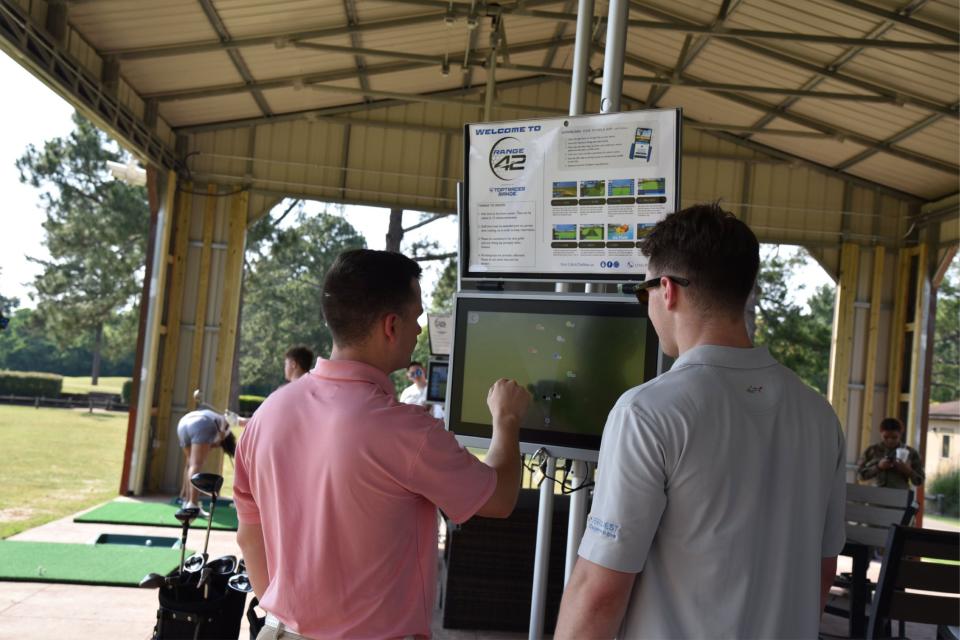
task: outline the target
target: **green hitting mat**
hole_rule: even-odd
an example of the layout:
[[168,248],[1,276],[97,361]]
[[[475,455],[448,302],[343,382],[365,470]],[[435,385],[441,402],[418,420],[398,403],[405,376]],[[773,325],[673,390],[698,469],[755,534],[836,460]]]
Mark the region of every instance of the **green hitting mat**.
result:
[[[74,522],[91,523],[100,523],[181,528],[181,524],[174,516],[179,507],[171,503],[140,502],[125,500],[114,500],[80,516],[74,517]],[[237,512],[234,508],[222,506],[219,503],[213,515],[212,530],[237,530],[238,526]],[[191,524],[191,529],[207,529],[207,519],[198,517]]]
[[136,587],[141,579],[152,571],[165,576],[179,567],[180,551],[175,549],[127,545],[105,544],[98,545],[0,540],[0,581],[50,582],[112,586]]

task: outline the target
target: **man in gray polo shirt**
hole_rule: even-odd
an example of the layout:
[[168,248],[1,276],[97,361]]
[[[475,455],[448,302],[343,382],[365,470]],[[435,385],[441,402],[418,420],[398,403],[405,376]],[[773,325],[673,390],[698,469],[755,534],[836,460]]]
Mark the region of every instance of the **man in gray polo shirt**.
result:
[[744,326],[744,307],[759,268],[759,245],[750,228],[715,205],[698,205],[671,215],[659,223],[643,242],[650,279],[637,288],[638,301],[649,304],[649,315],[666,354],[678,358],[669,372],[625,393],[610,412],[602,440],[595,495],[576,566],[564,594],[555,638],[817,638],[822,605],[836,570],[836,557],[844,545],[845,460],[843,436],[836,416],[825,400],[772,358],[765,348],[754,348]]

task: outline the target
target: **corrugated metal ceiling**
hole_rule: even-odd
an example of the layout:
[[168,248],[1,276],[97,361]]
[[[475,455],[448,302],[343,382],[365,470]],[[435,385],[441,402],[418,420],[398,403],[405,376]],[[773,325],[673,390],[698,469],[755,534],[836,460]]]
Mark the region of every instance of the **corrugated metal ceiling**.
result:
[[[958,131],[958,6],[953,0],[808,0],[657,0],[631,4],[626,74],[700,86],[653,86],[648,82],[626,81],[624,95],[661,106],[681,106],[692,121],[728,127],[727,132],[752,145],[761,145],[931,200],[957,191]],[[160,116],[175,130],[245,119],[256,125],[291,113],[315,120],[346,106],[361,120],[366,109],[404,103],[403,94],[437,94],[480,103],[492,33],[499,19],[502,42],[496,76],[498,82],[551,76],[571,65],[575,2],[531,0],[493,4],[477,1],[400,0],[393,2],[363,0],[171,0],[166,2],[99,0],[68,1],[68,25],[101,57],[116,57],[123,80],[139,96],[158,100]],[[463,123],[452,121],[449,108],[423,105],[423,124],[457,129]],[[546,110],[566,110],[568,97],[549,82],[534,102]],[[901,49],[866,46],[870,40],[946,45],[949,50]],[[600,73],[605,27],[596,28],[591,66]],[[495,109],[493,118],[530,117],[532,112],[506,107]],[[853,42],[804,40],[805,36],[858,39]],[[477,107],[465,106],[457,112],[473,120]],[[771,87],[812,94],[772,94]],[[604,17],[608,4],[600,0],[594,13]],[[506,89],[497,96],[501,103],[513,104]],[[464,98],[458,90],[472,87],[478,90]],[[444,56],[450,64],[447,75],[440,73]],[[310,89],[311,82],[321,82],[328,88]],[[768,32],[788,34],[774,39]]]

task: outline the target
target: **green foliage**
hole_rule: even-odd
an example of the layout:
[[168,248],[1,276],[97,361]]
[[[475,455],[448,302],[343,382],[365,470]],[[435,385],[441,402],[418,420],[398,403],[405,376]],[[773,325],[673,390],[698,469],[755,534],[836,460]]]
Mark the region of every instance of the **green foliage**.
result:
[[365,246],[365,239],[341,217],[327,213],[308,215],[300,210],[290,225],[282,228],[268,216],[258,221],[251,230],[246,257],[240,347],[241,392],[267,395],[283,382],[283,354],[292,345],[303,344],[309,347],[318,355],[328,356],[332,345],[330,334],[322,318],[320,299],[324,275],[339,252]]
[[448,259],[434,289],[431,301],[430,311],[434,313],[439,313],[452,312],[453,309],[454,297],[457,291],[457,275],[458,263],[456,257]]
[[[42,323],[38,321],[36,310],[21,307],[13,313],[8,328],[0,333],[0,368],[57,373],[69,376],[90,375],[90,365],[92,358],[89,336],[78,336],[64,348],[60,346],[50,338]],[[105,350],[100,373],[110,376],[130,376],[133,369],[134,347],[113,346],[113,322],[105,328]],[[136,314],[132,310],[122,316]]]
[[928,498],[935,494],[941,494],[943,497],[941,502],[942,514],[955,517],[960,516],[960,470],[954,470],[954,471],[944,474],[938,476],[927,483],[926,491]]
[[[82,346],[97,352],[112,341],[132,352],[129,337],[111,336],[103,329],[119,311],[130,306],[141,287],[149,214],[145,189],[112,179],[107,172],[106,161],[125,161],[125,155],[88,120],[75,113],[74,120],[76,128],[68,137],[49,140],[40,148],[30,145],[16,164],[22,181],[38,189],[46,213],[44,242],[51,259],[27,258],[44,268],[33,284],[37,306],[34,321],[61,350],[77,345],[79,335],[86,341]],[[105,340],[98,339],[102,332],[106,333]]]
[[265,399],[265,396],[255,395],[239,395],[239,413],[242,415],[248,416],[256,411]]
[[7,395],[37,397],[56,398],[60,396],[63,379],[61,375],[20,371],[0,370],[0,395]]
[[946,402],[960,398],[960,256],[954,260],[937,292],[937,300],[933,352],[933,367],[931,379],[931,401],[936,402]]
[[784,258],[778,254],[770,255],[763,259],[758,277],[757,331],[755,338],[756,344],[767,346],[774,358],[792,370],[808,385],[824,394],[827,390],[832,322],[835,291],[833,287],[825,285],[818,288],[808,300],[809,311],[789,299],[789,281],[794,272],[804,261],[803,253]]

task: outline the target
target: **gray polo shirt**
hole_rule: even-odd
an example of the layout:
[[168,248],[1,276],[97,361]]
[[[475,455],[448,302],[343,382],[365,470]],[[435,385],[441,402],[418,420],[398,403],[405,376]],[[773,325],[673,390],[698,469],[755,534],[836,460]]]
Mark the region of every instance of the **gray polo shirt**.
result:
[[775,361],[765,348],[743,349],[701,345],[683,354],[668,372],[625,393],[610,412],[602,440],[594,501],[579,555],[608,569],[639,574],[620,633],[620,638],[814,638],[818,636],[821,558],[837,555],[844,545],[845,468],[843,435],[834,412],[824,398]]

